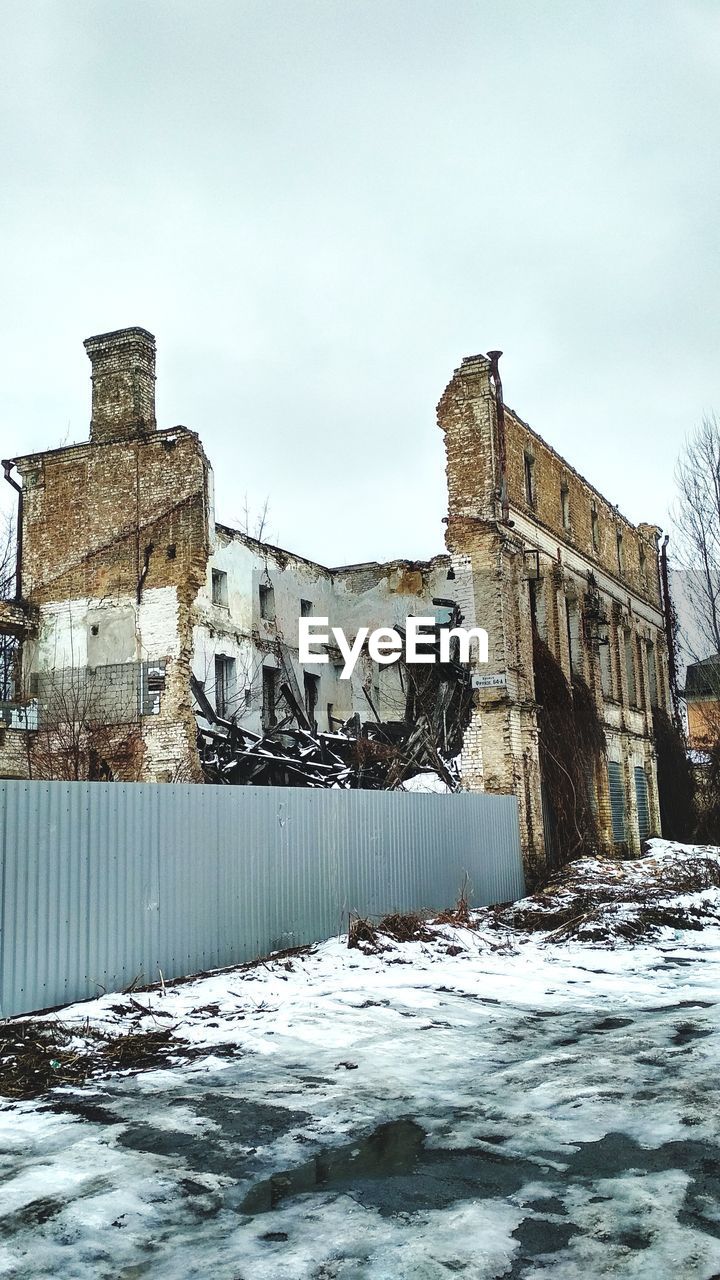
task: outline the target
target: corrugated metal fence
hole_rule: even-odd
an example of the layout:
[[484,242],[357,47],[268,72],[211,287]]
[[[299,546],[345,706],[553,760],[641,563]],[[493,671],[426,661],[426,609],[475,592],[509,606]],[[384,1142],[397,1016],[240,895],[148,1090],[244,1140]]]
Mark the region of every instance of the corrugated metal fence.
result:
[[347,927],[348,909],[373,917],[394,911],[444,907],[455,902],[465,870],[470,878],[470,901],[477,906],[517,898],[524,892],[515,797],[472,794],[443,795],[253,787],[0,781],[0,1014],[4,1017],[121,989],[137,978],[156,981],[159,969],[167,979],[249,960],[272,950],[325,939]]

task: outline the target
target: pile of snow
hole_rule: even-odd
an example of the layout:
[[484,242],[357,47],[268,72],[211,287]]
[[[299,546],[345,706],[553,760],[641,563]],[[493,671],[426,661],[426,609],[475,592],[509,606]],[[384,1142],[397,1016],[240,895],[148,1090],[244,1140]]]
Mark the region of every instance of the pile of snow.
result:
[[720,923],[720,849],[708,846],[683,845],[659,839],[649,841],[649,854],[632,862],[601,858],[584,858],[568,865],[546,888],[516,903],[475,914],[478,925],[545,934],[554,941],[573,940],[611,945],[670,934],[677,930],[698,930],[710,923]]

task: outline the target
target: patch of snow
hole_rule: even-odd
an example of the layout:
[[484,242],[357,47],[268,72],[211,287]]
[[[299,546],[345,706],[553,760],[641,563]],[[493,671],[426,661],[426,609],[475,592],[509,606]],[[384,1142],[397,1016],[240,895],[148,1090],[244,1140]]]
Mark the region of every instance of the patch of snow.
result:
[[[720,1231],[716,1089],[720,1066],[720,927],[712,922],[697,932],[666,928],[647,940],[603,946],[516,931],[480,912],[474,928],[433,924],[429,942],[383,942],[384,950],[369,955],[338,937],[309,951],[135,995],[110,995],[45,1016],[76,1025],[78,1044],[85,1044],[85,1024],[115,1032],[172,1028],[180,1060],[177,1066],[89,1081],[83,1088],[55,1090],[48,1099],[0,1106],[0,1167],[3,1223],[0,1275],[95,1280],[147,1275],[156,1280],[332,1280],[431,1280],[459,1273],[485,1280],[512,1274],[525,1280],[627,1277],[708,1280],[720,1270]],[[619,884],[656,884],[659,872],[718,852],[655,841],[648,859],[620,865]],[[586,860],[575,872],[585,883],[612,870],[604,860]],[[684,895],[687,905],[718,900],[713,888]]]

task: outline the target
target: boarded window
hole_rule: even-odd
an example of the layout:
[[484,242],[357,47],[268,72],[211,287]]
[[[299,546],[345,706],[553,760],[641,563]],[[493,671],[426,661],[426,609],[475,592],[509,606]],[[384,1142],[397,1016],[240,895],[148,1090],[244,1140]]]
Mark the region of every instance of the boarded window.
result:
[[276,616],[274,590],[271,584],[261,584],[259,587],[259,594],[260,612],[261,618],[274,622]]
[[263,666],[262,671],[262,723],[264,728],[272,728],[277,722],[277,695],[278,673],[276,669],[272,667]]
[[613,839],[616,844],[626,843],[626,799],[623,767],[621,763],[609,762],[608,767],[608,775]]
[[235,658],[217,654],[215,658],[215,707],[218,715],[223,718],[229,717],[235,697]]
[[227,573],[214,569],[212,571],[212,604],[228,608],[228,598]]
[[634,776],[638,818],[638,831],[641,842],[650,836],[650,818],[647,776],[643,767],[637,766],[634,770]]

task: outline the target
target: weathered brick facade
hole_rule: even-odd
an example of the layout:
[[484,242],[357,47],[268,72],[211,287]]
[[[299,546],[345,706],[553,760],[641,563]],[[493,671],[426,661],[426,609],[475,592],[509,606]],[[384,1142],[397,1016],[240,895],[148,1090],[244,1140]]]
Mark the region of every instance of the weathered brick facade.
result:
[[438,405],[438,422],[445,436],[448,490],[447,546],[456,569],[456,595],[468,620],[489,630],[490,664],[478,671],[484,686],[476,690],[473,721],[464,743],[463,776],[468,786],[499,792],[515,792],[519,801],[522,837],[529,865],[542,871],[546,856],[533,658],[534,624],[569,678],[580,674],[591,689],[606,734],[608,760],[622,767],[627,809],[623,842],[613,832],[608,777],[604,765],[598,769],[594,784],[601,839],[607,849],[623,843],[631,850],[639,849],[638,795],[642,801],[642,771],[647,783],[650,828],[660,830],[652,720],[652,706],[669,707],[667,660],[657,556],[658,529],[650,525],[633,526],[502,401],[489,358],[477,355],[461,362]]
[[155,340],[142,329],[133,329],[91,338],[85,344],[93,366],[92,438],[88,443],[17,458],[15,464],[23,485],[23,595],[41,615],[40,639],[26,639],[24,669],[26,688],[47,670],[93,668],[107,664],[164,662],[164,688],[157,715],[140,717],[117,742],[112,764],[117,775],[159,781],[179,776],[198,777],[189,677],[192,648],[191,607],[206,574],[208,555],[208,466],[198,436],[184,427],[156,431],[154,403]]
[[103,443],[132,438],[155,429],[155,338],[147,331],[138,326],[88,338],[84,345],[92,364],[92,401],[91,442]]
[[[6,604],[0,627],[24,636],[22,699],[33,701],[38,727],[6,733],[6,749],[0,743],[0,775],[85,776],[92,766],[119,779],[150,781],[201,780],[191,676],[200,684],[220,715],[235,715],[262,730],[265,675],[280,672],[279,645],[294,670],[301,694],[306,674],[317,692],[316,722],[326,731],[356,713],[367,716],[368,693],[387,715],[406,700],[396,669],[373,669],[365,654],[352,681],[339,680],[338,653],[304,673],[298,659],[298,617],[303,606],[351,627],[403,621],[409,613],[428,614],[434,596],[444,594],[448,563],[444,555],[428,563],[404,561],[329,569],[215,524],[211,470],[196,434],[182,427],[157,431],[154,405],[155,342],[146,329],[134,328],[92,337],[84,344],[92,365],[92,419],[88,443],[16,458],[12,464],[22,482],[22,602]],[[260,581],[277,589],[271,618],[260,616]],[[216,598],[217,579],[224,581],[224,599]]]

